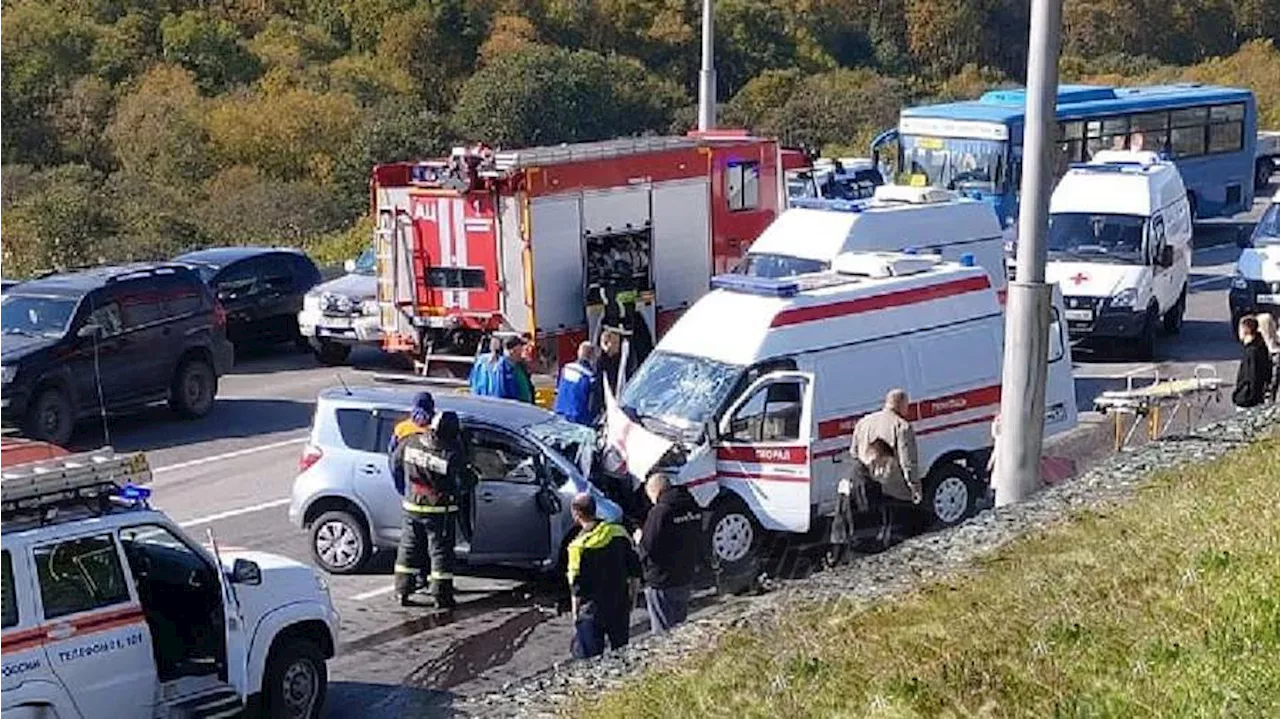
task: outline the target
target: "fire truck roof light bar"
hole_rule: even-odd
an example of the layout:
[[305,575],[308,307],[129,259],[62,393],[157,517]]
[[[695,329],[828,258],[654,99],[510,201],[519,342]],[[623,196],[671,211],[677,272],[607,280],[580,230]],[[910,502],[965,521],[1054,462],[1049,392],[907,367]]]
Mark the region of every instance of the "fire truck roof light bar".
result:
[[53,499],[46,504],[56,504],[68,496],[87,489],[105,486],[119,487],[132,485],[136,490],[151,481],[152,474],[145,454],[139,453],[118,455],[108,449],[69,455],[52,459],[27,463],[4,470],[0,477],[0,497],[5,505],[21,502],[24,508],[31,508],[30,504],[45,505],[44,499]]

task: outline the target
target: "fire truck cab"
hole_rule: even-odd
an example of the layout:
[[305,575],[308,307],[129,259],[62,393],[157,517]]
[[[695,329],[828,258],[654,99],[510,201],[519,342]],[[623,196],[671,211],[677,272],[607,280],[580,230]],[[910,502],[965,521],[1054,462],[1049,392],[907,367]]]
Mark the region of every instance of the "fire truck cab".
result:
[[646,137],[497,152],[484,148],[455,150],[450,160],[382,165],[374,169],[372,187],[379,223],[375,239],[384,348],[423,357],[471,361],[486,336],[507,331],[523,335],[535,342],[538,370],[550,371],[575,358],[578,342],[597,338],[603,326],[619,328],[631,350],[627,366],[636,367],[666,328],[708,289],[711,275],[729,271],[785,204],[782,155],[776,142],[732,131],[676,137]]

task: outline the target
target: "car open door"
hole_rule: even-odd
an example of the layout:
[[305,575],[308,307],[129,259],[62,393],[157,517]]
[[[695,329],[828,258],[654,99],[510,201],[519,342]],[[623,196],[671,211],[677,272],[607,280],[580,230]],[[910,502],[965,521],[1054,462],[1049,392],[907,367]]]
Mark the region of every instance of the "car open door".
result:
[[1065,320],[1063,296],[1059,287],[1056,283],[1053,287],[1048,348],[1048,358],[1045,400],[1045,421],[1044,436],[1049,437],[1075,427],[1078,420],[1075,386],[1067,325]]
[[206,530],[208,547],[214,556],[215,563],[219,570],[218,574],[224,608],[225,646],[227,681],[241,697],[249,696],[248,671],[249,643],[235,583],[256,584],[261,582],[260,568],[254,563],[242,560],[225,565],[212,530]]
[[785,371],[768,374],[754,382],[726,412],[718,428],[716,447],[716,476],[721,487],[737,494],[744,500],[764,528],[775,531],[807,532],[810,524],[812,496],[812,456],[810,444],[813,436],[813,375],[805,372]]

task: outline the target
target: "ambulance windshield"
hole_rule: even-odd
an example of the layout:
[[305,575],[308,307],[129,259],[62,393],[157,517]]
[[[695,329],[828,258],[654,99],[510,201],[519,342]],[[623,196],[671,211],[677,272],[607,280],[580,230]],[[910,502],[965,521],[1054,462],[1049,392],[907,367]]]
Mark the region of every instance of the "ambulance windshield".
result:
[[722,406],[743,371],[741,367],[704,358],[677,354],[658,350],[653,353],[641,367],[634,378],[628,381],[620,399],[622,408],[649,430],[670,439],[697,441],[706,424]]

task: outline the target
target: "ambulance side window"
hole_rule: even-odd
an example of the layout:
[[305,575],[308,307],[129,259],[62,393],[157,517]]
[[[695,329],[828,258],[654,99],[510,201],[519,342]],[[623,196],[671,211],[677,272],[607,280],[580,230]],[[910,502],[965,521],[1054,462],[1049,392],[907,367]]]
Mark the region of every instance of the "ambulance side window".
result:
[[792,380],[772,383],[757,390],[753,396],[737,410],[731,422],[731,433],[728,439],[736,442],[759,443],[795,441],[799,439],[802,408],[803,387],[801,382]]
[[8,550],[3,550],[0,554],[2,558],[3,593],[0,597],[0,603],[3,615],[2,628],[8,628],[14,626],[18,623],[19,619],[17,600],[14,595],[15,585],[12,570],[11,555]]
[[34,551],[37,576],[46,620],[127,602],[131,599],[116,547],[110,534],[72,539],[38,547]]

